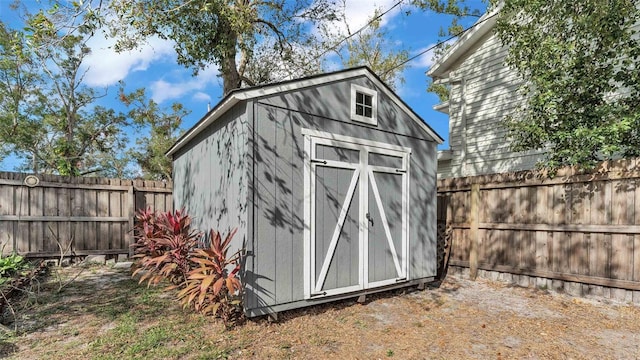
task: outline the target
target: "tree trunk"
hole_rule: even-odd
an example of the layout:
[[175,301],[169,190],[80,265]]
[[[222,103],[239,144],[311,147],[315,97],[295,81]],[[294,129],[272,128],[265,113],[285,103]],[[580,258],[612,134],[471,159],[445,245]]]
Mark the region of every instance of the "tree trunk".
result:
[[223,79],[223,91],[225,96],[230,92],[235,89],[240,88],[241,84],[241,80],[238,72],[236,68],[235,57],[225,57],[221,70]]
[[225,96],[234,89],[240,88],[241,84],[241,77],[237,69],[236,60],[237,51],[236,46],[238,38],[238,34],[232,30],[230,25],[225,22],[221,22],[218,26],[219,34],[221,31],[226,34],[219,37],[224,41],[226,48],[224,51],[224,56],[221,62],[221,73],[223,80],[223,92]]
[[39,172],[38,162],[38,158],[36,152],[34,151],[32,155],[32,162],[33,170],[34,174],[38,174]]

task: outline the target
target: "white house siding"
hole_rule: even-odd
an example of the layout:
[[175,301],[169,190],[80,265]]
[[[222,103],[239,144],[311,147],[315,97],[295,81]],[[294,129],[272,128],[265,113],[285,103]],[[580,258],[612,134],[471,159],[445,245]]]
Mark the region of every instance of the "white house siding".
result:
[[[517,116],[517,109],[522,99],[517,92],[521,82],[517,77],[516,72],[506,66],[504,62],[508,50],[502,46],[499,39],[490,30],[485,36],[479,39],[475,45],[466,51],[466,55],[449,69],[449,79],[452,79],[450,90],[449,113],[450,119],[449,144],[453,154],[450,160],[439,160],[438,165],[438,178],[459,177],[524,170],[534,168],[536,164],[544,156],[542,151],[518,152],[510,152],[510,142],[506,139],[507,131],[503,125],[506,115]],[[634,36],[640,39],[640,21],[632,28],[639,33]]]
[[538,152],[516,153],[510,151],[506,136],[508,132],[502,123],[506,115],[514,114],[521,100],[516,91],[520,83],[515,73],[503,63],[508,50],[501,45],[498,38],[490,32],[480,39],[475,47],[467,51],[469,55],[453,66],[449,78],[451,82],[449,111],[450,117],[449,142],[453,155],[451,160],[440,160],[438,166],[438,176],[442,178],[467,176],[514,171],[533,168],[541,156]]

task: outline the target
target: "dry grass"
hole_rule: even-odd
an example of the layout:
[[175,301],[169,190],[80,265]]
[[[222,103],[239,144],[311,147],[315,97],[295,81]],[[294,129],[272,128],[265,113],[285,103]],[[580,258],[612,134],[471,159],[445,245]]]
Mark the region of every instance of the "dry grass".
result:
[[[298,359],[320,358],[353,359],[393,358],[406,359],[439,358],[455,359],[474,358],[538,358],[579,359],[635,358],[640,355],[640,308],[575,299],[540,290],[524,289],[484,280],[474,282],[450,277],[441,287],[423,291],[387,293],[370,298],[363,305],[348,301],[283,313],[278,324],[260,318],[228,332],[215,320],[183,311],[173,299],[157,289],[146,289],[128,278],[127,268],[94,267],[86,271],[59,294],[55,294],[55,284],[47,284],[38,302],[23,310],[19,326],[21,334],[0,341],[0,351],[14,359],[121,359],[126,358],[157,359],[162,358],[211,359],[219,358]],[[67,276],[71,276],[76,269],[67,269]]]

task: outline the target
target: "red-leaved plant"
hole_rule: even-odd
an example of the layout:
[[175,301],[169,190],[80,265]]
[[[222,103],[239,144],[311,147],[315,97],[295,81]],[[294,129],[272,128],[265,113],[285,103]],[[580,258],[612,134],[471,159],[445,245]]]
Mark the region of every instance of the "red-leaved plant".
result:
[[238,276],[241,266],[241,249],[229,257],[228,253],[230,244],[236,230],[229,233],[223,240],[220,234],[212,229],[209,233],[210,245],[205,248],[198,248],[204,235],[191,229],[191,218],[181,210],[173,212],[157,213],[149,209],[137,211],[134,232],[136,243],[132,245],[134,251],[133,276],[140,275],[139,283],[147,282],[148,286],[157,284],[166,279],[172,283],[168,290],[178,289],[177,297],[185,307],[193,306],[195,310],[204,314],[210,314],[221,318],[227,327],[231,327],[243,320],[242,303],[242,286]]
[[219,232],[211,230],[209,234],[210,244],[208,248],[200,249],[195,249],[191,255],[191,261],[197,264],[188,274],[185,286],[177,295],[185,307],[193,306],[196,310],[204,314],[210,314],[221,318],[227,327],[235,326],[242,318],[241,295],[242,285],[237,275],[241,267],[241,250],[229,256],[228,252],[231,241],[237,230],[232,231],[223,239]]
[[147,281],[148,285],[154,285],[165,279],[177,286],[185,282],[191,267],[189,256],[191,252],[196,246],[201,236],[197,231],[191,229],[191,218],[184,214],[184,210],[177,210],[173,212],[155,213],[150,210],[140,210],[136,215],[137,223],[134,230],[135,232],[136,242],[133,246],[134,252],[133,276],[141,273],[140,283]]

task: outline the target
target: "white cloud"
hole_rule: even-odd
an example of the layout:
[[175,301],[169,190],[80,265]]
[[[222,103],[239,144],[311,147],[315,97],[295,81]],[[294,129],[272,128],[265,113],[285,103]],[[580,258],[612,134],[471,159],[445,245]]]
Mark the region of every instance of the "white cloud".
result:
[[127,51],[118,54],[114,49],[115,39],[105,39],[102,37],[96,36],[89,41],[88,45],[93,51],[84,59],[83,66],[87,71],[84,80],[87,85],[94,86],[107,86],[115,84],[120,80],[125,79],[130,72],[139,71],[145,71],[149,66],[153,62],[170,56],[174,57],[174,50],[171,42],[166,40],[162,40],[156,37],[150,38],[147,43],[137,50]]
[[[417,58],[411,61],[410,65],[414,67],[418,67],[427,69],[431,67],[435,62],[434,57],[434,47],[437,43],[432,43],[423,48],[417,50],[413,56],[425,52],[425,53],[421,55]],[[454,43],[456,39],[452,39],[444,43],[451,46]]]
[[194,93],[193,98],[195,100],[205,102],[210,102],[211,100],[211,96],[203,92],[197,91],[199,92]]
[[423,52],[426,51],[425,53],[421,55],[417,58],[411,61],[410,65],[412,66],[424,68],[429,68],[433,65],[434,61],[433,57],[434,55],[434,49],[429,49],[436,44],[430,44],[423,48],[417,50],[414,56]]
[[[328,35],[332,37],[340,38],[344,37],[347,33],[347,24],[351,33],[356,32],[370,21],[374,14],[376,9],[382,12],[386,11],[396,4],[398,0],[378,0],[374,1],[366,0],[344,0],[345,4],[344,13],[346,19],[346,23],[342,20],[334,21],[322,31],[316,27],[313,31],[316,36],[324,37]],[[381,17],[381,26],[387,25],[389,21],[401,11],[400,6],[397,6]],[[327,35],[325,31],[329,33]]]
[[[378,9],[384,12],[393,6],[398,0],[380,0],[376,1],[364,0],[346,0],[345,16],[352,32],[355,32],[367,23],[373,15],[375,10]],[[392,18],[400,12],[400,7],[396,7],[381,18],[381,26],[385,26]]]
[[344,0],[344,9],[341,8],[343,4],[339,4],[340,11],[344,10],[345,19],[341,19],[312,29],[312,33],[319,39],[326,41],[326,51],[323,57],[323,70],[328,71],[335,71],[344,67],[340,58],[334,51],[335,46],[339,52],[343,50],[345,43],[338,42],[347,36],[348,32],[352,34],[359,30],[369,22],[377,10],[381,12],[390,11],[381,17],[381,26],[390,26],[389,22],[397,15],[401,13],[401,6],[394,6],[398,0]]
[[215,66],[211,66],[199,72],[198,76],[194,77],[190,76],[188,79],[171,82],[161,79],[152,83],[149,87],[151,91],[152,98],[155,102],[160,103],[167,100],[177,99],[187,94],[196,91],[197,93],[193,95],[202,98],[202,95],[196,95],[199,93],[205,95],[207,95],[198,90],[203,90],[210,84],[216,81],[219,73],[217,68]]

